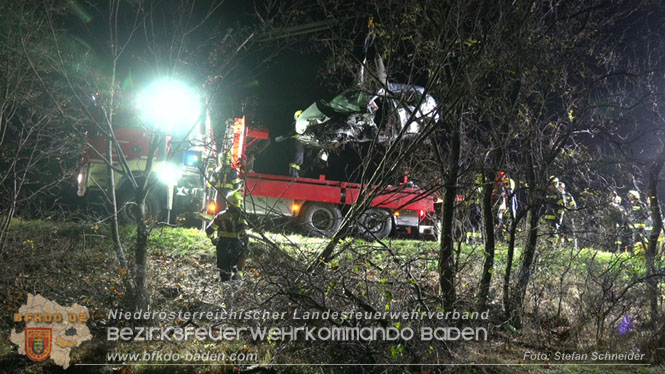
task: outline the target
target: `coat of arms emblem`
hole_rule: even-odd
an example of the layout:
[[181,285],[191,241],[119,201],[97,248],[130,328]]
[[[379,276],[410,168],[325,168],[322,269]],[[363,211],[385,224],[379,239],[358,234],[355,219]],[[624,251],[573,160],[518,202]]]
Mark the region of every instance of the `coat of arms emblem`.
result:
[[25,328],[25,347],[26,355],[33,361],[44,361],[50,356],[52,344],[52,328]]

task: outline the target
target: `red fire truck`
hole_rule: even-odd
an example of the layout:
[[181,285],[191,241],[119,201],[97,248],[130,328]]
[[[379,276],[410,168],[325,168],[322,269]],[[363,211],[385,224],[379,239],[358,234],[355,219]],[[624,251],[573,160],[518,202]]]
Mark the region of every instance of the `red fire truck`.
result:
[[[185,221],[195,223],[206,199],[206,193],[204,173],[206,160],[213,157],[214,149],[205,139],[212,139],[212,128],[207,120],[185,135],[176,133],[164,137],[158,146],[150,177],[154,186],[146,198],[146,215],[156,221],[168,221],[172,223]],[[94,205],[105,203],[102,190],[108,187],[107,162],[99,155],[106,155],[107,137],[92,126],[88,129],[87,137],[90,147],[86,148],[82,156],[82,164],[78,176],[78,196],[86,198],[87,202]],[[144,174],[152,139],[149,133],[141,128],[116,128],[114,133],[132,174],[139,180],[143,180]],[[114,174],[120,221],[127,223],[134,221],[136,212],[134,202],[135,192],[128,178],[119,172]],[[119,168],[117,150],[113,159],[114,165]]]
[[369,238],[383,238],[396,231],[402,231],[410,234],[435,235],[435,219],[434,196],[408,183],[406,179],[399,185],[379,189],[349,182],[328,180],[323,174],[318,179],[282,176],[250,172],[245,172],[245,168],[250,169],[254,155],[252,153],[260,142],[269,140],[269,133],[267,129],[247,126],[244,118],[237,118],[227,129],[222,151],[232,153],[232,166],[244,182],[245,210],[249,215],[264,215],[290,217],[301,222],[306,231],[312,234],[330,236],[339,229],[345,212],[361,198],[361,194],[368,193],[373,189],[375,194],[370,203],[370,207],[359,218],[356,227],[358,233]]
[[[268,129],[246,126],[244,117],[228,123],[223,143],[216,146],[209,140],[215,138],[208,120],[186,135],[174,135],[158,150],[165,156],[156,158],[154,165],[155,186],[146,199],[147,214],[157,221],[169,220],[170,224],[185,218],[191,223],[205,209],[214,214],[215,191],[206,183],[212,180],[210,163],[218,152],[229,152],[232,156],[231,166],[244,182],[245,210],[249,215],[264,215],[297,219],[309,234],[330,236],[339,229],[344,215],[353,204],[372,189],[357,183],[328,180],[323,174],[317,178],[297,178],[245,171],[251,169],[252,161],[259,146],[269,140]],[[405,178],[400,184],[379,189],[373,188],[374,195],[369,208],[361,215],[356,225],[357,233],[368,238],[382,238],[398,231],[410,234],[435,235],[435,198],[431,194],[412,185]],[[115,135],[134,175],[142,173],[146,163],[150,137],[141,129],[116,129]],[[105,163],[90,148],[84,155],[84,164],[78,176],[79,196],[89,195],[108,185]],[[134,218],[132,206],[133,191],[126,177],[116,173],[116,189],[121,208],[120,215],[125,222],[132,222]],[[101,154],[105,154],[106,138],[91,129],[88,135],[91,145]]]

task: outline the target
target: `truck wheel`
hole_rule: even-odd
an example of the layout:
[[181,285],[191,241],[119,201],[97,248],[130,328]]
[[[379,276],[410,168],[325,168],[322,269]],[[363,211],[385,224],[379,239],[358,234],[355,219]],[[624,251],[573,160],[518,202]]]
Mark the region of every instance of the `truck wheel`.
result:
[[382,239],[390,235],[393,227],[392,218],[390,212],[380,209],[371,208],[366,210],[358,219],[358,225],[359,223],[358,231],[363,238],[370,240]]
[[328,237],[332,236],[340,227],[342,218],[342,214],[339,208],[329,204],[317,203],[307,204],[302,214],[302,221],[308,233],[315,235],[320,235]]
[[[118,220],[123,224],[135,223],[138,213],[138,207],[134,198],[134,190],[128,189],[118,193],[118,211]],[[159,199],[160,194],[153,188],[145,199],[145,220],[158,221],[162,218],[162,214],[167,201]]]

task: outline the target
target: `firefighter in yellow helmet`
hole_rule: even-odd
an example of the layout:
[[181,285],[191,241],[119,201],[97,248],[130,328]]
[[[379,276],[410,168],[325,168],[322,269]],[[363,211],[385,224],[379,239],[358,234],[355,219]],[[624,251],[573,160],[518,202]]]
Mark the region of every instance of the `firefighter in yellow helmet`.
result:
[[217,214],[213,220],[206,228],[206,233],[216,247],[217,265],[220,271],[220,279],[222,282],[230,280],[241,279],[247,250],[248,240],[246,232],[247,227],[247,223],[243,217],[242,207],[243,197],[241,190],[234,190],[226,198],[227,202],[225,210]]
[[218,211],[223,211],[226,206],[226,200],[225,198],[230,192],[239,188],[241,180],[238,178],[238,174],[236,170],[232,168],[232,157],[231,153],[227,151],[228,152],[220,152],[218,160],[218,166],[213,173],[211,183],[216,192],[216,197],[215,201]]
[[554,244],[559,242],[561,224],[565,207],[565,203],[558,187],[560,182],[558,178],[552,176],[549,179],[549,183],[543,207],[544,209],[543,219],[550,229],[548,233],[549,237],[548,240]]
[[557,185],[557,189],[560,195],[561,201],[563,207],[559,223],[559,230],[563,237],[563,241],[572,240],[575,244],[575,248],[577,248],[576,228],[575,225],[574,216],[577,209],[577,204],[572,194],[567,190],[564,182],[559,181]]
[[[315,149],[312,147],[304,147],[307,145],[301,140],[311,122],[305,120],[299,121],[300,118],[303,113],[303,110],[299,110],[294,113],[294,130],[286,135],[279,136],[274,140],[278,143],[289,139],[293,141],[294,149],[292,156],[292,160],[289,164],[289,176],[296,178],[301,177],[302,173],[301,168],[306,169],[312,166],[315,162],[322,165],[327,165],[328,153],[325,149],[320,149],[316,155],[316,158],[313,158]],[[303,168],[303,164],[305,160],[305,152],[307,152],[308,165]]]

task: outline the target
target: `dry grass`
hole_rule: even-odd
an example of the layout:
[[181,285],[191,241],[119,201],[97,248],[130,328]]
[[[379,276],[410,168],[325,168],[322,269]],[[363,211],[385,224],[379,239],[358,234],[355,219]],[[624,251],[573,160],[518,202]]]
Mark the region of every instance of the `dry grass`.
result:
[[[82,225],[41,222],[18,222],[14,227],[11,245],[3,257],[5,270],[0,277],[4,291],[0,306],[0,362],[6,372],[50,372],[56,369],[49,363],[33,363],[16,354],[7,337],[13,325],[12,314],[25,299],[26,293],[38,293],[63,305],[76,302],[88,307],[92,316],[89,326],[96,339],[75,350],[72,363],[106,362],[108,352],[137,352],[157,350],[185,353],[234,353],[257,354],[253,365],[277,371],[329,372],[400,372],[507,373],[511,372],[534,373],[607,372],[604,368],[580,366],[559,366],[541,361],[536,366],[508,366],[527,363],[523,353],[587,350],[598,346],[613,352],[642,348],[638,344],[651,332],[636,318],[634,332],[619,339],[612,338],[615,327],[609,320],[615,315],[640,312],[640,290],[637,286],[605,316],[608,322],[599,345],[595,332],[597,320],[593,315],[593,307],[610,305],[603,298],[604,288],[588,279],[592,275],[607,273],[617,261],[617,256],[595,256],[587,250],[571,258],[542,250],[528,297],[526,327],[518,332],[505,323],[499,301],[505,253],[498,252],[488,321],[360,320],[352,322],[359,326],[396,326],[417,329],[429,326],[487,327],[490,332],[487,342],[425,342],[418,339],[392,342],[358,342],[254,341],[248,338],[219,344],[160,342],[109,343],[105,341],[106,327],[130,326],[129,322],[107,320],[108,309],[123,307],[122,269],[118,269],[103,228]],[[390,241],[383,244],[349,240],[339,247],[346,248],[333,262],[314,273],[305,273],[306,266],[325,243],[324,239],[270,234],[270,238],[280,249],[254,239],[244,282],[218,283],[212,247],[201,233],[195,230],[164,228],[152,232],[150,253],[150,293],[152,309],[170,311],[267,310],[292,315],[293,310],[376,311],[438,311],[436,264],[437,242]],[[481,254],[477,248],[465,247],[460,255],[459,311],[473,311]],[[268,324],[260,321],[204,320],[167,322],[179,326],[257,326]],[[192,373],[245,371],[249,367],[226,359],[228,366],[186,367]],[[632,258],[617,264],[618,276],[611,288],[620,288],[631,277],[622,275],[638,270]],[[379,363],[386,366],[292,367],[270,365],[300,363],[354,363]],[[122,372],[164,372],[169,367],[135,366]],[[268,322],[281,327],[298,326],[304,323],[287,318]],[[420,366],[428,363],[491,364],[496,366]],[[318,327],[347,322],[315,320],[306,324]],[[661,372],[661,367],[640,368],[645,373]],[[98,372],[90,367],[74,367],[78,372]],[[560,310],[558,304],[561,289],[565,289]],[[566,277],[559,276],[569,266]],[[131,238],[129,228],[123,235]]]

